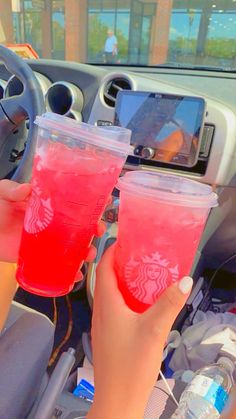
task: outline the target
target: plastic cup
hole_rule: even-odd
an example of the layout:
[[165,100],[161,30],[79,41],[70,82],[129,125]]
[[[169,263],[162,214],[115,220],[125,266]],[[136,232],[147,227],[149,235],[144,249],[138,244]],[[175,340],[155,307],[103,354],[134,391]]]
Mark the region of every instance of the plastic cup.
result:
[[95,127],[85,123],[77,122],[65,117],[51,113],[47,113],[35,120],[39,128],[37,146],[33,165],[32,184],[32,193],[26,211],[20,247],[17,274],[17,280],[21,287],[30,292],[44,296],[58,296],[67,294],[73,287],[76,273],[83,263],[87,256],[89,247],[97,230],[97,226],[112,191],[116,183],[130,149],[130,131],[126,129],[117,127]]
[[118,235],[115,256],[115,268],[118,278],[118,285],[128,306],[136,312],[142,312],[155,302],[166,288],[190,273],[196,251],[211,207],[217,206],[217,196],[208,185],[203,184],[178,176],[172,176],[144,171],[136,171],[127,173],[118,180],[118,187],[120,194],[120,203],[118,223]]

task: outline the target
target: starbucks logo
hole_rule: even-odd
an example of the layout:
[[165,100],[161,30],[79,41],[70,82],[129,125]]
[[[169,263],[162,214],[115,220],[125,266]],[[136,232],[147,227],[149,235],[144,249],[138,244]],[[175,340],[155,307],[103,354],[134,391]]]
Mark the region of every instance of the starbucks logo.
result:
[[25,230],[29,233],[34,234],[38,233],[46,229],[51,222],[53,218],[54,213],[52,207],[51,199],[43,196],[43,193],[39,187],[33,184],[33,190],[31,194],[30,198],[26,212],[24,222],[24,226]]
[[148,256],[144,256],[139,259],[131,258],[126,265],[124,274],[127,287],[133,296],[137,299],[149,304],[153,303],[162,292],[170,285],[179,279],[179,270],[178,265],[172,266],[171,263],[158,252],[156,252]]

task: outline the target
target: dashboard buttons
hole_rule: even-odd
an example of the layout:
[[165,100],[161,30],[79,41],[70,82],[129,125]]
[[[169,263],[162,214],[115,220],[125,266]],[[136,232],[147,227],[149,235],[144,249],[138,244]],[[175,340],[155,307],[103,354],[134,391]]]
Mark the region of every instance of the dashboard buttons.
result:
[[139,145],[135,147],[134,150],[134,155],[138,156],[142,156],[141,155],[143,149],[143,146],[141,145]]
[[151,159],[155,156],[156,150],[154,148],[150,147],[145,147],[141,145],[139,145],[135,147],[134,151],[134,155],[139,156],[142,158],[147,159]]
[[210,150],[212,141],[213,139],[215,128],[215,126],[213,125],[205,125],[203,131],[203,132],[200,149],[199,157],[202,158],[207,158],[209,155]]
[[114,124],[110,121],[106,120],[97,120],[96,125],[99,126],[111,126]]
[[145,159],[152,159],[155,155],[155,149],[150,147],[143,147],[142,151],[141,152],[141,157]]

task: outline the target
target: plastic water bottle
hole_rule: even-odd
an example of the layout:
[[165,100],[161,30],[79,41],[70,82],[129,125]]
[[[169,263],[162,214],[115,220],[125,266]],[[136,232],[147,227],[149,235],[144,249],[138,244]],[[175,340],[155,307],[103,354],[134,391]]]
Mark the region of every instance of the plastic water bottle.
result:
[[235,366],[234,362],[225,357],[221,357],[217,363],[203,368],[197,371],[193,379],[187,386],[180,399],[179,406],[170,419],[216,419],[220,417],[220,415],[224,408],[229,396],[229,393],[234,383],[232,376]]

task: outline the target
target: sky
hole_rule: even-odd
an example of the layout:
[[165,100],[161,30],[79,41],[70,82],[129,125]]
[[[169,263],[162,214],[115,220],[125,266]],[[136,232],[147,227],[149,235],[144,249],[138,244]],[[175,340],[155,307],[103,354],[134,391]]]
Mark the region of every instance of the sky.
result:
[[[215,39],[218,38],[227,38],[236,39],[236,13],[224,13],[219,11],[211,14],[209,24],[208,35],[208,39],[211,38]],[[184,37],[192,39],[196,39],[198,34],[200,19],[201,16],[199,12],[193,15],[193,20],[190,26],[189,18],[188,14],[183,14],[177,13],[172,15],[170,26],[170,39],[173,40],[177,39],[179,37]]]
[[[173,13],[170,22],[170,34],[169,36],[170,40],[175,40],[179,37],[194,39],[197,39],[201,15],[199,12],[192,15],[192,24],[190,24],[188,13]],[[226,13],[219,11],[217,11],[212,13],[209,23],[208,37],[213,39],[222,38],[236,39],[236,13]],[[117,27],[127,39],[129,35],[129,31],[130,15],[128,11],[117,14]],[[96,13],[101,22],[108,27],[114,28],[115,24],[115,12],[107,12],[105,13]],[[54,19],[64,27],[64,15],[61,13],[54,13]]]

